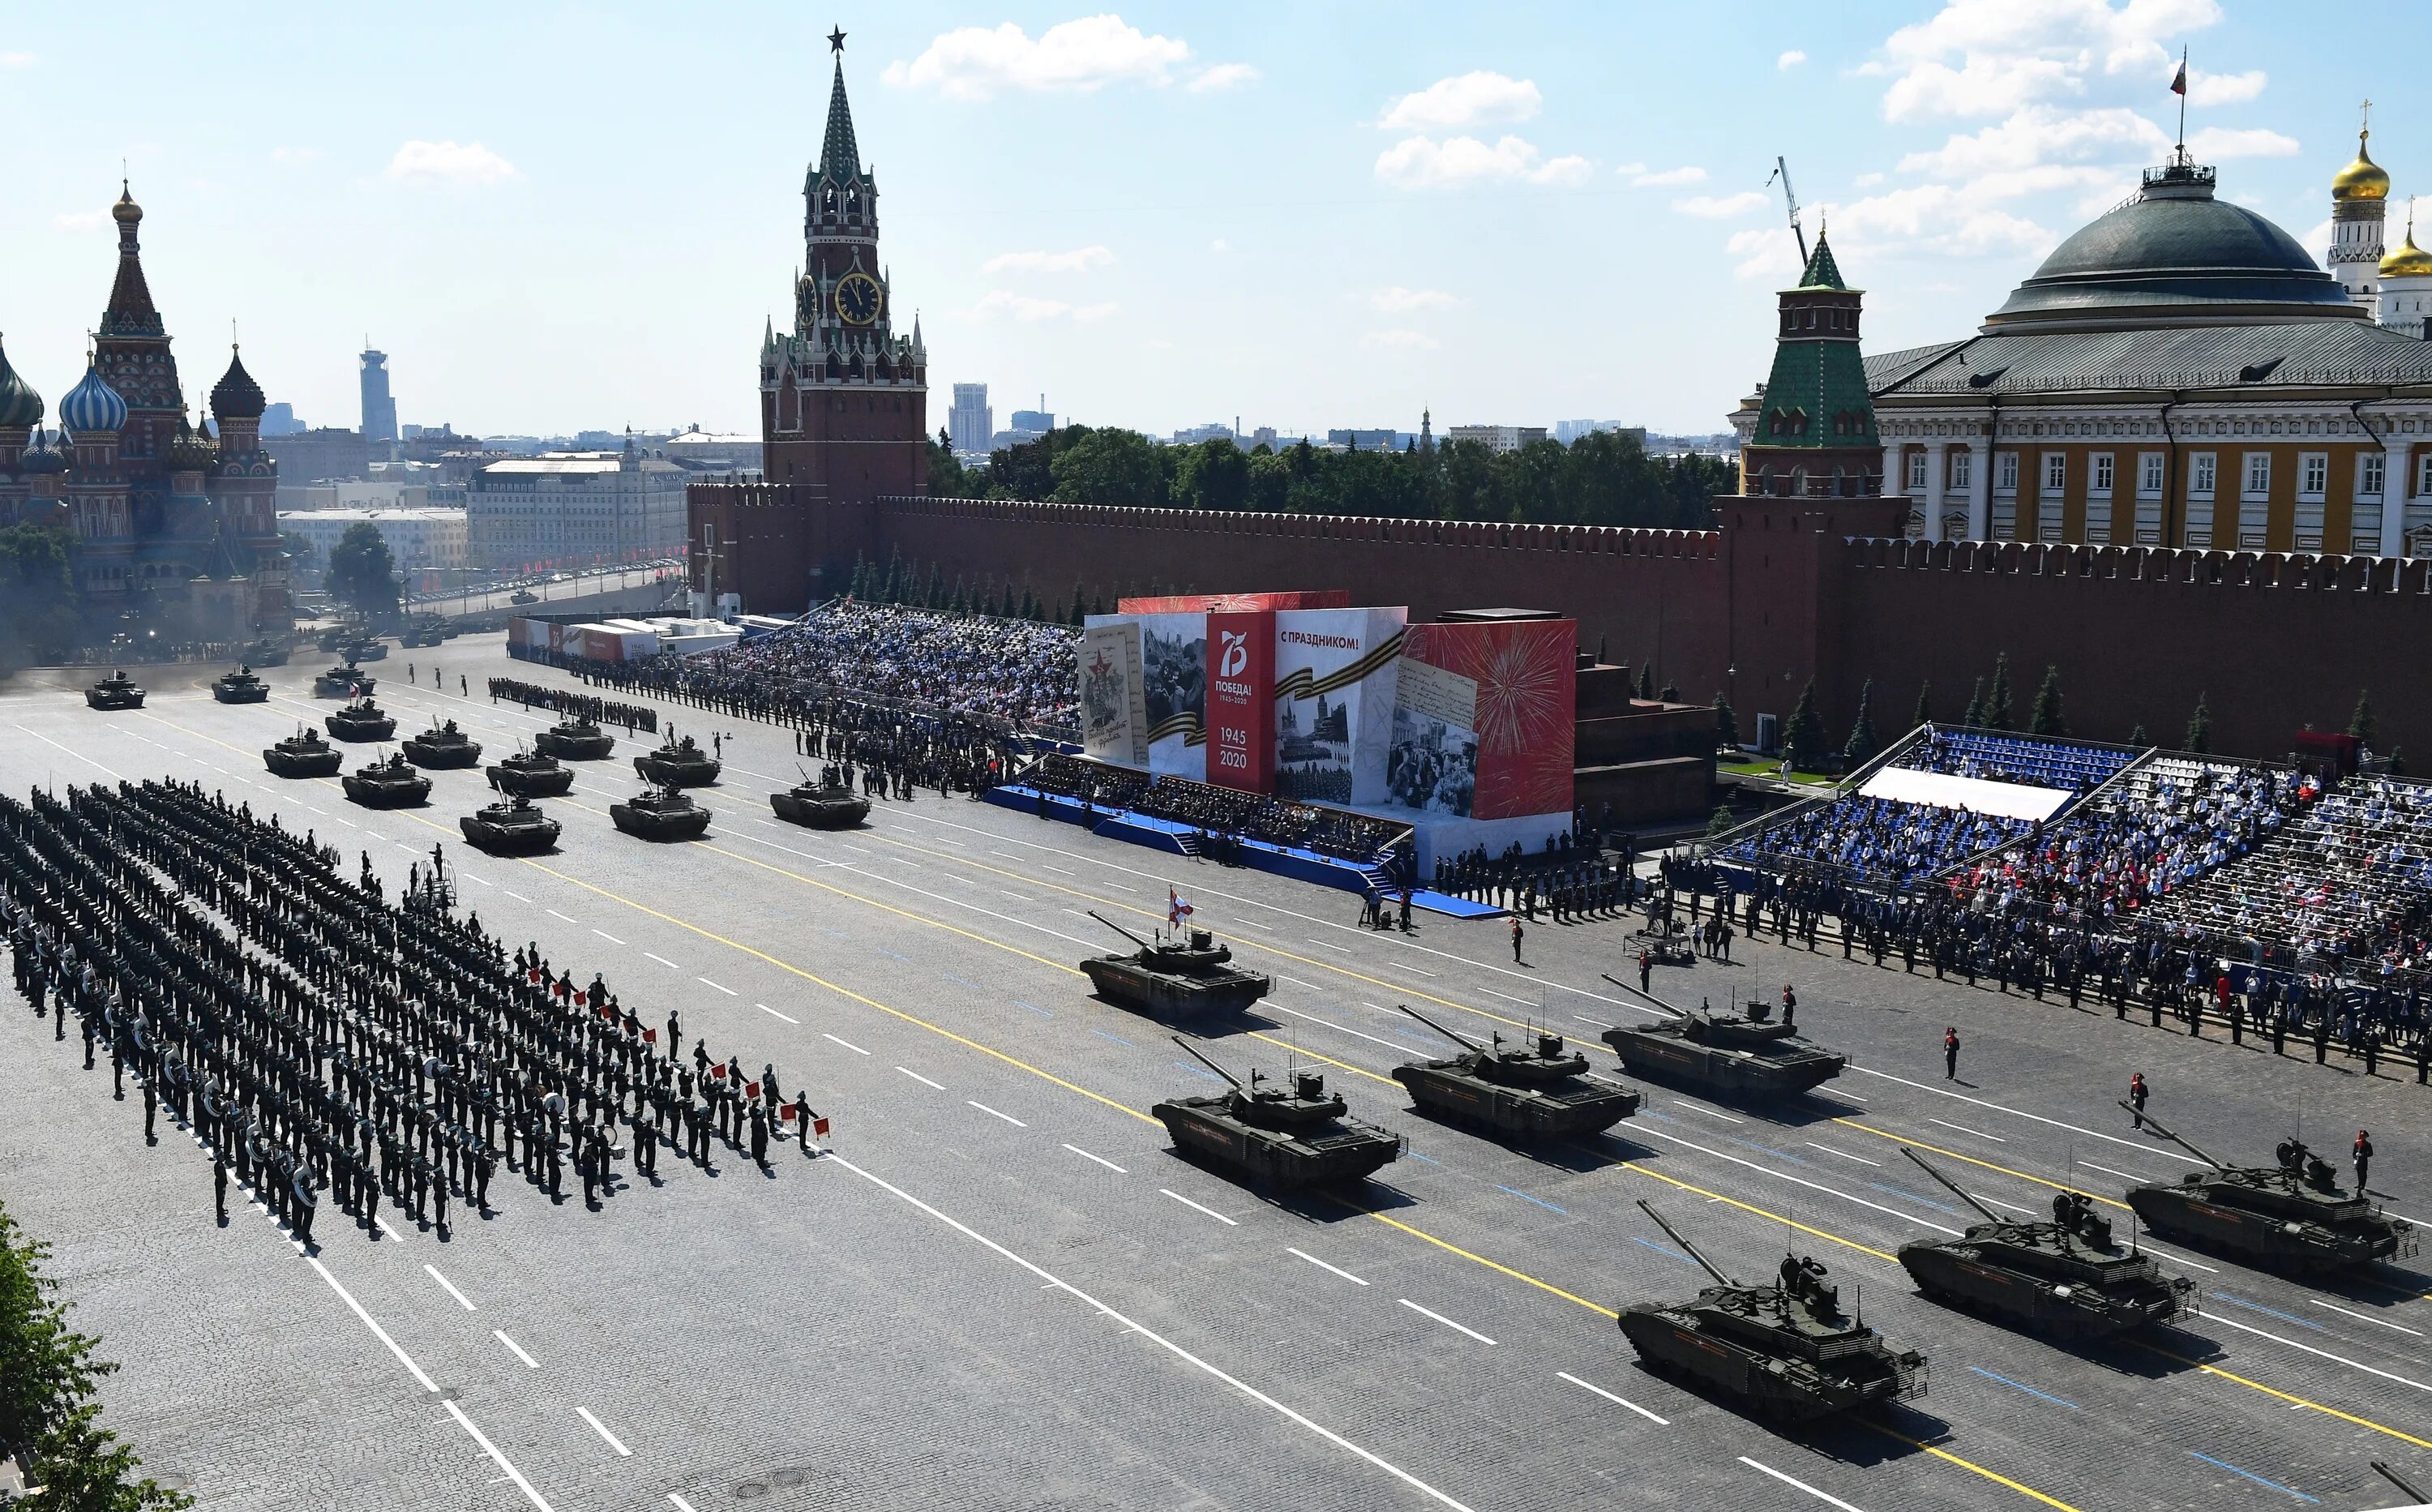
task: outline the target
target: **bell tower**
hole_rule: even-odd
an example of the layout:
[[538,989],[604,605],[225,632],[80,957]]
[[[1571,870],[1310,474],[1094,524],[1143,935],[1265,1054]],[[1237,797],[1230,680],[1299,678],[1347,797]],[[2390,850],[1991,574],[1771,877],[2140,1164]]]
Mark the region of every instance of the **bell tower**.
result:
[[1846,286],[1822,229],[1797,286],[1780,292],[1777,351],[1753,428],[1742,447],[1742,495],[1874,499],[1883,496],[1890,481],[1882,477],[1883,456],[1860,353],[1861,292]]

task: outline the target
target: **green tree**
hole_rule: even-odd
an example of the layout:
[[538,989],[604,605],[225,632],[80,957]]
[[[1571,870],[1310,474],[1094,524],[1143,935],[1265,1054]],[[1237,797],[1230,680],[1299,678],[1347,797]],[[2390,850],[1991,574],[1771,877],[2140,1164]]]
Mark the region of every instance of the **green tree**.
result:
[[65,656],[78,638],[79,610],[71,564],[71,540],[65,529],[25,523],[0,529],[0,676],[19,666]]
[[1051,464],[1056,501],[1110,506],[1158,507],[1168,503],[1168,484],[1160,448],[1137,433],[1111,429],[1089,433],[1057,451]]
[[1980,676],[1974,680],[1970,698],[1962,716],[1962,726],[1968,728],[1984,727],[1985,718],[1984,692],[1984,679]]
[[2377,729],[2377,721],[2369,700],[2369,690],[2360,690],[2346,733],[2369,747],[2373,743]]
[[1735,713],[1724,691],[1717,690],[1714,702],[1716,717],[1717,745],[1726,752],[1736,751],[1740,743],[1740,736],[1736,725]]
[[1655,698],[1655,688],[1651,662],[1641,667],[1637,683],[1636,697],[1642,701],[1652,702]]
[[374,620],[395,614],[400,597],[392,555],[377,526],[365,520],[349,526],[329,552],[326,581],[330,593]]
[[110,1431],[99,1425],[100,1405],[89,1402],[74,1409],[63,1421],[38,1439],[30,1454],[35,1478],[44,1485],[44,1492],[28,1505],[63,1512],[172,1512],[194,1505],[191,1496],[161,1487],[150,1478],[139,1476],[140,1457]]
[[2015,720],[2006,652],[1998,653],[1990,688],[1985,700],[1984,718],[1985,727],[2003,732],[2015,727]]
[[1714,811],[1706,827],[1706,839],[1713,840],[1720,837],[1738,825],[1739,819],[1728,796],[1724,803]]
[[1933,713],[1931,696],[1931,684],[1929,680],[1921,682],[1919,691],[1911,720],[1911,729],[1933,722]]
[[2393,745],[2387,759],[2387,773],[2391,776],[2404,776],[2406,773],[2400,748]]
[[1783,765],[1785,773],[1804,770],[1813,770],[1830,749],[1829,739],[1815,706],[1814,683],[1812,677],[1802,689],[1783,735]]
[[1851,729],[1843,748],[1844,770],[1854,770],[1872,757],[1878,750],[1877,738],[1871,721],[1871,678],[1864,682]]
[[1666,704],[1679,704],[1681,700],[1680,691],[1676,684],[1667,683],[1658,690],[1658,699]]
[[971,497],[970,491],[974,480],[955,456],[952,449],[948,432],[941,426],[939,433],[928,443],[928,484],[931,496],[947,498]]
[[2128,743],[2133,747],[2142,749],[2150,745],[2151,743],[2144,726],[2139,722],[2133,727]]
[[2211,721],[2206,695],[2200,691],[2199,698],[2187,722],[2183,738],[2182,750],[2197,754],[2208,754],[2211,748]]
[[2047,671],[2033,705],[2030,718],[2030,733],[2039,736],[2059,738],[2067,736],[2069,732],[2062,706],[2063,701],[2059,676],[2056,665],[2048,665]]
[[1215,438],[1181,450],[1176,465],[1174,491],[1176,505],[1206,510],[1239,510],[1244,508],[1251,492],[1251,460],[1230,438]]

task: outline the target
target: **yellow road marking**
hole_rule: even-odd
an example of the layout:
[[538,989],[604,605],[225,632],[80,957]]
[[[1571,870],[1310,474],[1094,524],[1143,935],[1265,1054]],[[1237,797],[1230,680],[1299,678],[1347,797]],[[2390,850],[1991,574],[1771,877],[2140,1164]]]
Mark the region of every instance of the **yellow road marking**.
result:
[[2271,1387],[2221,1368],[2187,1357],[2141,1340],[2130,1339],[2131,1343],[2153,1353],[2301,1407],[2307,1408],[2388,1436],[2420,1448],[2432,1449],[2432,1440],[2427,1440],[2346,1412]]
[[2061,1512],[2080,1512],[2070,1504],[1937,1447],[1914,1438],[1875,1422],[1860,1419],[1868,1427],[1877,1432],[1980,1476]]
[[1889,1263],[1898,1264],[1896,1256],[1853,1240],[1799,1222],[1785,1215],[1716,1193],[1629,1161],[1615,1163],[1621,1167],[1662,1181],[1676,1188],[1720,1201],[1748,1213],[1783,1224],[1792,1229]]
[[1832,1122],[1898,1143],[1963,1162],[2059,1191],[2074,1192],[2122,1211],[2130,1211],[2127,1203],[2103,1197],[2077,1186],[2054,1181],[1913,1138],[1866,1125],[1849,1117],[1835,1117]]

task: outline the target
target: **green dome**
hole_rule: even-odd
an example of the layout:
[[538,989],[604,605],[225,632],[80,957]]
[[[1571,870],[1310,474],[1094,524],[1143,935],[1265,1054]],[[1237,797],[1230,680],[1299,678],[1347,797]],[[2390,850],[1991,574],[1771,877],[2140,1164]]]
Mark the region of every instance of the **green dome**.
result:
[[2363,319],[2366,314],[2288,233],[2255,211],[2215,198],[2212,168],[2175,165],[2147,172],[2141,193],[2068,237],[1984,323],[1988,331],[2257,323],[2322,318]]
[[6,359],[5,351],[0,351],[0,429],[31,429],[39,423],[44,413],[44,402],[42,397],[14,371]]

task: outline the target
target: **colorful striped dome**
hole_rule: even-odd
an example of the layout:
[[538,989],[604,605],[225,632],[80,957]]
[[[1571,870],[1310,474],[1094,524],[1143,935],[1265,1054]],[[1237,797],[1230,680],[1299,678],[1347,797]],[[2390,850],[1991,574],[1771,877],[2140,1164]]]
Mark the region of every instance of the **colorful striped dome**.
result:
[[128,409],[125,399],[101,378],[96,369],[89,364],[87,374],[60,402],[59,414],[65,429],[73,435],[121,432],[127,418]]

